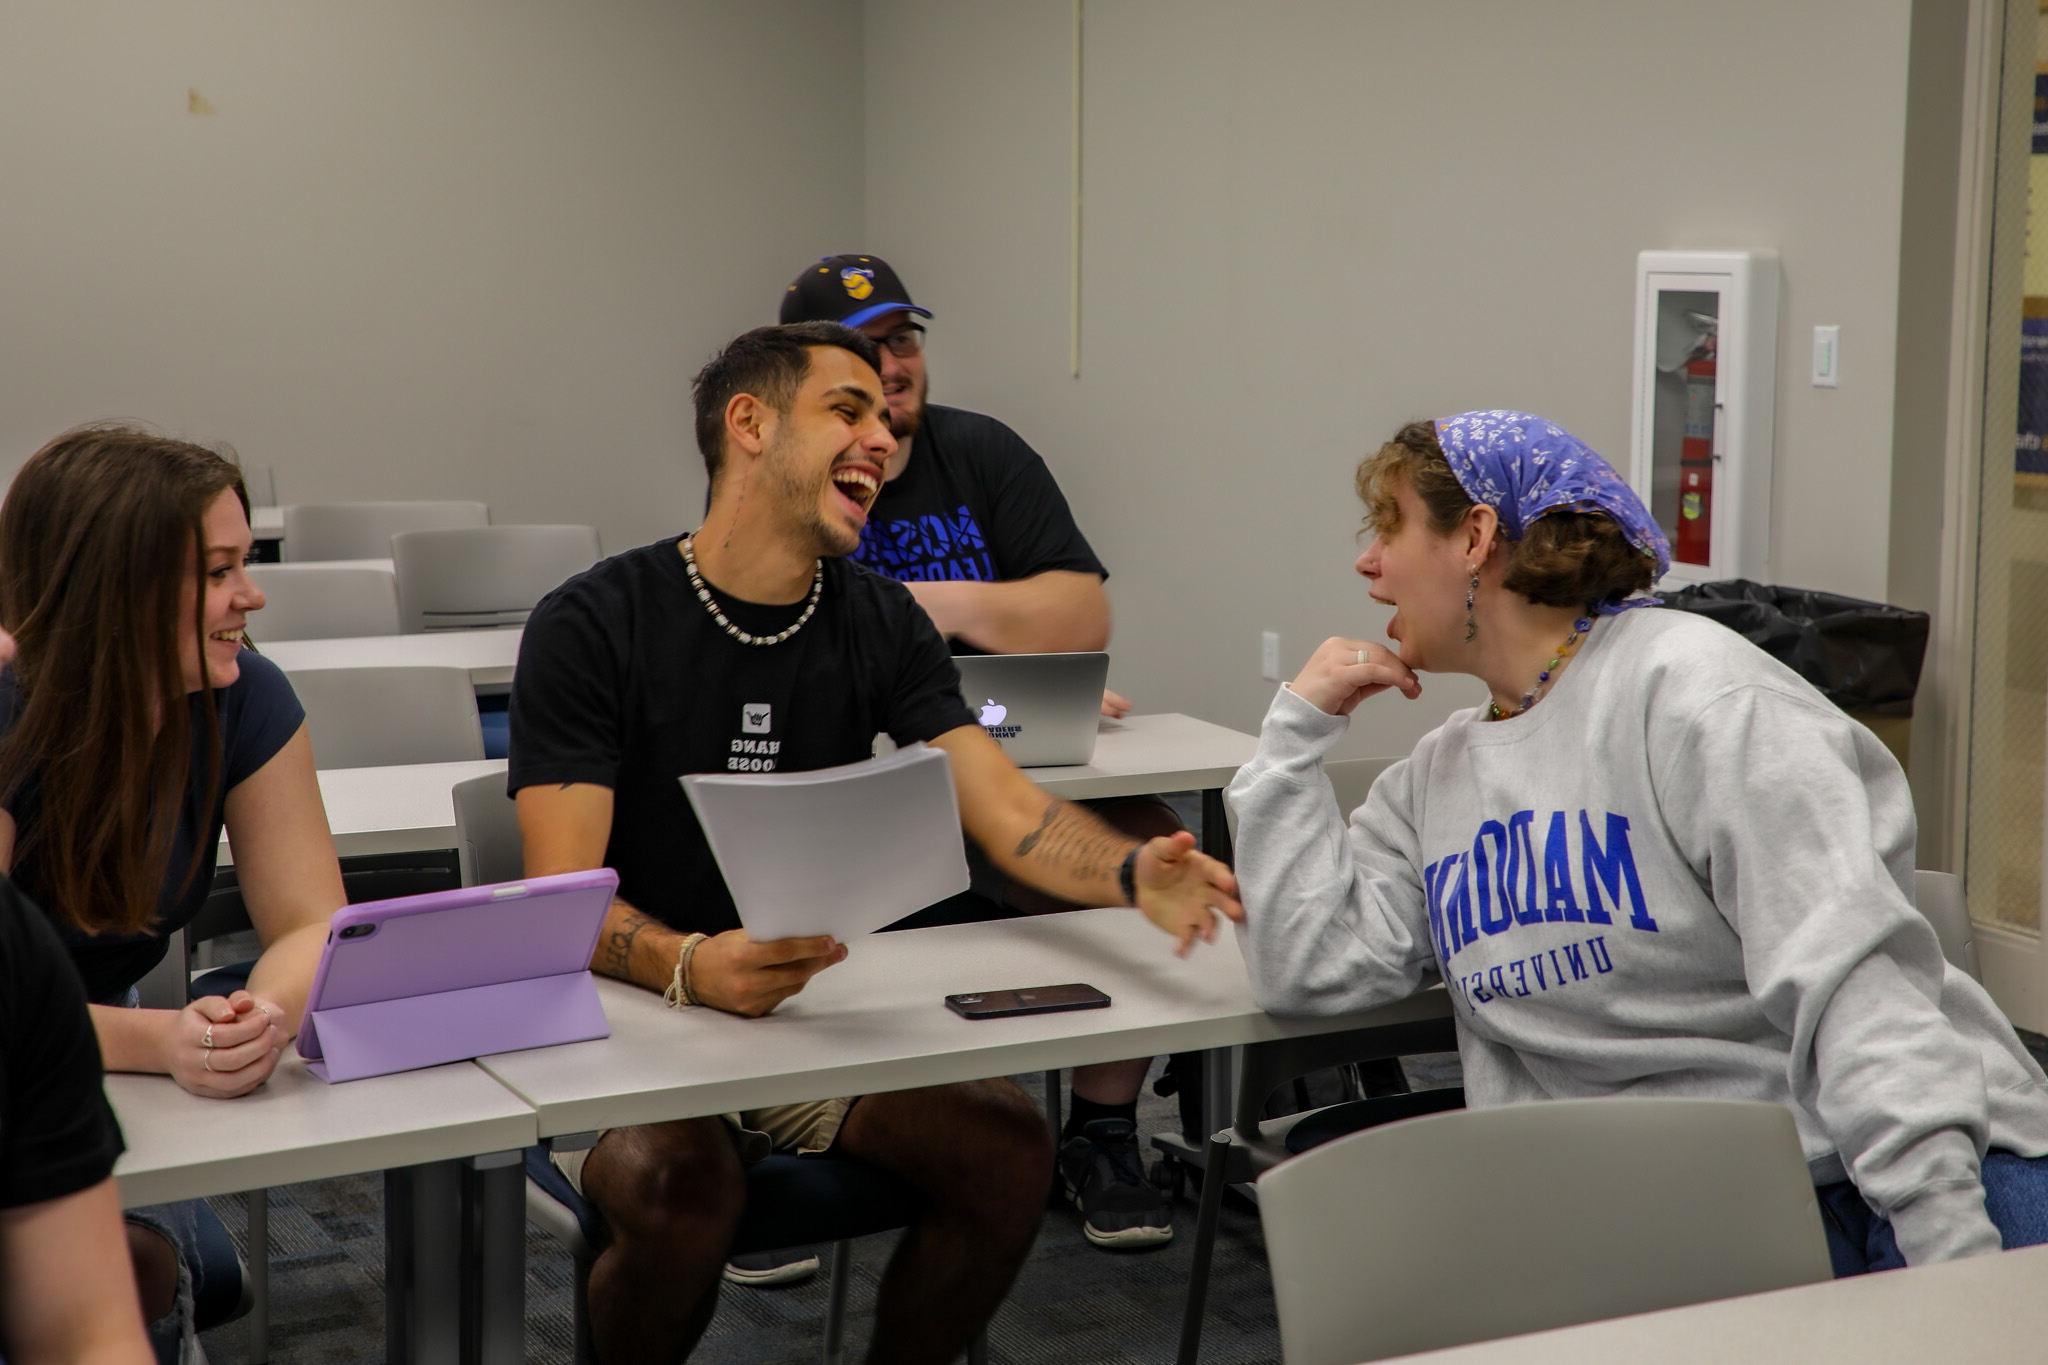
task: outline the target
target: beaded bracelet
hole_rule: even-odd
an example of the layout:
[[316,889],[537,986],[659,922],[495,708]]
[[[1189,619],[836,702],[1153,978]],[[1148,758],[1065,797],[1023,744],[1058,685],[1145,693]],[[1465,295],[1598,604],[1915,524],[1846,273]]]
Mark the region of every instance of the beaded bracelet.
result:
[[681,945],[670,984],[664,994],[665,1003],[671,1010],[702,1003],[693,991],[690,976],[691,961],[697,948],[707,936],[701,933],[694,933],[687,936]]

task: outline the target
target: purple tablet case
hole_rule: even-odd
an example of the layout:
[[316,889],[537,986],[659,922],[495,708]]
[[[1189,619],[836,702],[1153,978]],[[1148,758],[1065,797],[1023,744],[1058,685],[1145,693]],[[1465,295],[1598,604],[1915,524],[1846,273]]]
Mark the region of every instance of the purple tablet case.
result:
[[601,869],[352,905],[336,912],[315,976],[296,1046],[314,1074],[331,1083],[511,1051],[608,1036],[609,1030],[588,968],[593,948],[618,882],[616,873]]

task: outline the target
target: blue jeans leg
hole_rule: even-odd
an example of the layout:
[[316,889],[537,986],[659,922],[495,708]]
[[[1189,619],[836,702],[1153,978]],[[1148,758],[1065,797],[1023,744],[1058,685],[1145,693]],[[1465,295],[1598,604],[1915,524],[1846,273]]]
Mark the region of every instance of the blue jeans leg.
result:
[[[1987,1213],[2000,1232],[2003,1249],[2048,1244],[2048,1156],[2027,1158],[1996,1148],[1986,1154],[1981,1167]],[[1835,1276],[1841,1277],[1904,1267],[1905,1262],[1888,1221],[1873,1212],[1851,1182],[1843,1181],[1816,1188]]]
[[1995,1148],[1986,1155],[1982,1168],[1987,1211],[2000,1232],[2004,1249],[2048,1244],[2048,1156],[2028,1158]]

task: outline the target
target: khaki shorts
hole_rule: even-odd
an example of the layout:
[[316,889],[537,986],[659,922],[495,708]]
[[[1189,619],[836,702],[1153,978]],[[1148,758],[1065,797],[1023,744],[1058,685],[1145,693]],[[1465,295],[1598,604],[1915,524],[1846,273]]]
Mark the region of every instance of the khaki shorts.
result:
[[[732,1127],[742,1161],[752,1165],[774,1152],[817,1153],[830,1149],[853,1101],[850,1097],[806,1102],[722,1115],[723,1120]],[[580,1194],[582,1190],[581,1175],[584,1164],[595,1145],[573,1151],[550,1151],[551,1159]],[[606,1130],[598,1135],[598,1142],[603,1140]]]

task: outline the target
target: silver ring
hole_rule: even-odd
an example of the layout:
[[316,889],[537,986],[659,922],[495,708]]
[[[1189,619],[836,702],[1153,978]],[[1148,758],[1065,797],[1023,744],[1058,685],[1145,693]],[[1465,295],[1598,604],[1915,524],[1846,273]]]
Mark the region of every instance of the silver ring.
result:
[[206,1027],[201,1044],[202,1048],[209,1051],[215,1047],[213,1036],[214,1024],[210,1023]]
[[1366,661],[1366,650],[1362,647],[1357,650],[1355,663],[1362,666]]
[[209,1051],[203,1054],[203,1067],[207,1072],[212,1073],[214,1069],[211,1066],[211,1055]]

